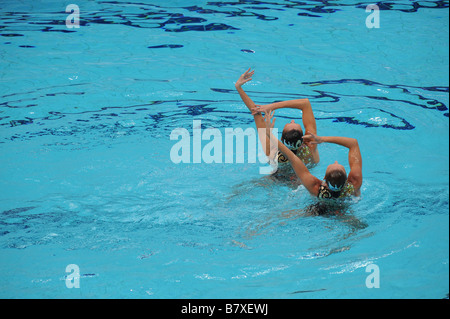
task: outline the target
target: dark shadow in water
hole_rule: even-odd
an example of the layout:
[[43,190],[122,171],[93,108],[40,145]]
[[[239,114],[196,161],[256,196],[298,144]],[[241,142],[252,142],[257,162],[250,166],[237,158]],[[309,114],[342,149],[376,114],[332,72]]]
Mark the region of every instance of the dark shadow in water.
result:
[[355,233],[368,227],[368,224],[360,220],[356,217],[354,215],[351,204],[348,200],[319,200],[315,203],[309,205],[303,209],[285,211],[281,213],[282,218],[287,219],[296,219],[300,217],[317,217],[332,218],[347,225],[351,231],[345,238],[347,238]]
[[[282,211],[267,214],[263,217],[255,220],[252,224],[239,231],[241,239],[250,240],[256,237],[265,235],[277,228],[293,222],[300,218],[325,218],[329,220],[334,220],[338,223],[345,225],[348,230],[339,240],[344,240],[357,234],[358,232],[367,228],[368,224],[355,216],[353,208],[353,203],[352,199],[326,200],[313,199],[313,202],[308,198],[305,203],[298,202],[301,208]],[[294,174],[295,178],[289,179],[285,179],[272,176],[266,176],[241,183],[233,187],[232,192],[226,202],[233,200],[243,201],[246,205],[252,205],[253,198],[251,194],[264,192],[266,197],[276,201],[281,200],[286,197],[283,194],[280,198],[280,192],[291,192],[297,189],[301,184]],[[351,248],[347,245],[344,247],[332,248],[326,255],[347,250]],[[248,248],[246,244],[236,240],[231,241],[236,245],[243,248]]]
[[292,294],[307,293],[322,291],[328,290],[324,288],[322,288],[320,289],[308,290],[296,291],[289,294]]

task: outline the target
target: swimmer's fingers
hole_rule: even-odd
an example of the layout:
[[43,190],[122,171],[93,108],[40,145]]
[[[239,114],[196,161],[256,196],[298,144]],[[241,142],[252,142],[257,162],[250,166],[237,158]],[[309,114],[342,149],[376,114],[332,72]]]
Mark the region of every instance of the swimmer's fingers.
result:
[[275,125],[276,118],[271,115],[269,119],[270,127],[271,128],[273,128]]
[[251,109],[252,115],[254,115],[262,113],[267,113],[268,110],[266,106],[262,105],[255,105],[255,107]]
[[251,76],[250,78],[244,78],[242,81],[243,85],[244,84],[252,80]]
[[255,71],[253,69],[252,71],[250,67],[244,74],[246,76],[251,76],[249,77],[253,76]]
[[250,67],[242,76],[243,78],[247,80],[251,80],[252,76],[253,76],[255,71],[253,70],[254,71],[250,71],[251,69]]
[[306,131],[306,135],[305,133],[304,138],[314,139],[317,138],[317,137],[318,136],[313,133],[309,131]]
[[259,105],[255,105],[255,107],[251,109],[251,114],[254,115],[259,114],[263,111],[262,110]]
[[308,145],[320,144],[315,140],[309,135],[304,135],[303,137],[303,141]]
[[268,111],[270,112],[266,112],[264,118],[266,124],[266,128],[271,129],[273,128],[275,124],[276,118],[273,118],[274,112],[275,111]]
[[273,112],[271,111],[267,112],[265,112],[264,118],[266,122],[270,122],[273,115]]
[[308,144],[319,144],[323,142],[321,138],[313,133],[307,130],[306,135],[303,136],[303,140]]
[[252,80],[252,76],[254,75],[254,69],[253,71],[249,71],[252,69],[250,68],[243,74],[242,74],[236,83],[237,86],[241,86],[246,83]]

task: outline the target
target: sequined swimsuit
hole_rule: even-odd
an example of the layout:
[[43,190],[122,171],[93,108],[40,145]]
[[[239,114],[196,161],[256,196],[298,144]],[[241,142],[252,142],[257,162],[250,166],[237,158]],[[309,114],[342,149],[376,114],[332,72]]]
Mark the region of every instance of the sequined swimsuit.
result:
[[[295,153],[302,161],[305,165],[309,168],[313,167],[316,163],[314,161],[313,155],[311,150],[306,144],[302,144],[295,152]],[[277,155],[278,164],[279,163],[288,163],[288,158],[286,157],[279,151]]]
[[351,183],[347,181],[344,186],[338,198],[333,198],[333,197],[325,182],[320,186],[318,195],[319,201],[316,203],[307,207],[306,209],[306,213],[311,216],[328,215],[342,215],[346,210],[348,203],[343,199],[348,198],[355,193],[354,187]]
[[[344,198],[349,197],[355,193],[354,185],[347,181],[346,182],[343,187],[338,198]],[[319,189],[318,196],[318,198],[323,199],[333,198],[331,193],[327,186],[326,186],[325,182],[323,182]]]

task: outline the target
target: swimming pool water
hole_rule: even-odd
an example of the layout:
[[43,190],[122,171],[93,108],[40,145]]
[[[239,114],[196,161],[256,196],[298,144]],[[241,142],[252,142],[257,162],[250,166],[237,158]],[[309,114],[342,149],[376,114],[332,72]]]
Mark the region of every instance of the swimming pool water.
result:
[[[66,28],[66,3],[59,1],[2,1],[0,8],[0,165],[0,298],[446,298],[449,288],[449,171],[448,1],[401,1],[379,2],[380,28],[367,29],[365,8],[371,2],[343,1],[75,1],[80,9],[80,29]],[[259,163],[175,164],[170,160],[170,132],[179,127],[192,131],[193,120],[202,120],[202,128],[254,128],[253,120],[234,89],[234,82],[249,66],[256,69],[254,80],[244,87],[257,104],[304,97],[311,99],[319,134],[357,137],[362,151],[364,179],[361,198],[354,201],[344,217],[302,217],[300,212],[313,202],[304,188],[273,181],[259,174]],[[320,178],[328,165],[336,160],[347,164],[347,153],[335,145],[320,145],[321,163],[311,171]],[[80,288],[66,288],[66,265],[77,264],[80,270]],[[379,266],[380,288],[366,288],[367,265]],[[301,115],[292,110],[276,111],[278,128]]]

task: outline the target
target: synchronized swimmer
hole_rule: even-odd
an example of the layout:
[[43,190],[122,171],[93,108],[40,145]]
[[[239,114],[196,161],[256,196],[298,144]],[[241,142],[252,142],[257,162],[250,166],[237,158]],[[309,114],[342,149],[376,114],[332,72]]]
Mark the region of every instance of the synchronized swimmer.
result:
[[[311,105],[308,99],[302,99],[279,102],[262,106],[255,104],[242,88],[242,85],[252,80],[254,72],[249,69],[237,80],[235,86],[241,98],[254,117],[255,124],[258,129],[265,129],[266,125],[263,117],[261,113],[266,113],[273,110],[284,108],[290,108],[297,109],[302,111],[302,121],[306,131],[317,134],[317,129],[316,122]],[[303,142],[303,132],[302,126],[293,120],[284,126],[281,139],[284,144],[293,152],[310,168],[314,167],[320,160],[319,154],[316,145],[309,145]],[[266,155],[270,157],[270,147],[269,140],[260,136],[260,140]],[[278,163],[287,163],[287,158],[280,152],[276,153]]]
[[[303,99],[280,102],[262,106],[255,104],[242,89],[242,85],[252,80],[254,72],[249,69],[236,81],[235,87],[254,118],[255,123],[258,129],[265,129],[266,137],[259,136],[267,156],[276,156],[279,162],[289,162],[300,181],[312,196],[322,199],[334,199],[360,195],[360,191],[362,183],[362,159],[357,139],[353,138],[333,136],[318,136],[316,123],[309,99]],[[348,149],[348,162],[350,169],[348,176],[344,166],[336,161],[328,166],[323,181],[310,173],[309,169],[318,164],[320,160],[317,145],[322,143],[331,143],[343,146]],[[295,108],[302,111],[303,124],[307,134],[303,134],[303,128],[293,120],[285,126],[280,140],[271,133],[275,123],[274,111],[281,108]],[[272,152],[271,146],[277,145],[278,152]]]

